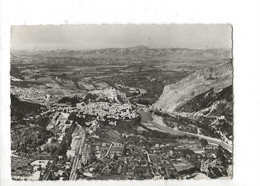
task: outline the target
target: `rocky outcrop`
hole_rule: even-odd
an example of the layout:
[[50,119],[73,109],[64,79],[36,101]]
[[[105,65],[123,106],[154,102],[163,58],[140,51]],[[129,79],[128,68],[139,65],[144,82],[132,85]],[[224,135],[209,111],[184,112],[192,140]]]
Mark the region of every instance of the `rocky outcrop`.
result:
[[[160,97],[158,101],[151,108],[155,110],[160,110],[164,112],[170,113],[178,111],[179,113],[184,107],[184,106],[188,104],[190,100],[201,94],[205,93],[204,97],[209,95],[206,94],[215,94],[222,91],[223,89],[232,85],[233,70],[231,62],[215,66],[211,66],[195,72],[187,77],[178,82],[177,83],[165,86],[163,93]],[[198,104],[201,101],[197,100]]]
[[126,101],[126,97],[125,93],[119,91],[112,87],[111,87],[100,90],[97,90],[89,91],[85,98],[84,97],[84,101],[103,101],[115,102],[117,103],[124,102]]
[[183,79],[175,84],[165,86],[163,93],[157,102],[152,106],[152,110],[156,111],[160,113],[165,113],[171,116],[173,121],[177,119],[179,125],[182,125],[183,121],[187,121],[186,125],[196,126],[198,135],[208,136],[220,139],[225,143],[232,144],[233,136],[233,88],[232,84],[233,72],[232,63],[230,62],[219,65],[207,67],[194,73]]

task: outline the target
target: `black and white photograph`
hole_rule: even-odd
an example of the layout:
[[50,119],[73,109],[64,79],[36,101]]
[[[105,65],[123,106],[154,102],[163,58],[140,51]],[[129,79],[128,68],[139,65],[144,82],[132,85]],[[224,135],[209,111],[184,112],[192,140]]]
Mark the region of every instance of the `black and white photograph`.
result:
[[10,75],[11,119],[10,123],[11,139],[11,180],[41,181],[48,180],[187,180],[233,179],[233,129],[234,125],[233,116],[233,28],[230,24],[92,24],[83,25],[57,25],[11,26],[10,41]]

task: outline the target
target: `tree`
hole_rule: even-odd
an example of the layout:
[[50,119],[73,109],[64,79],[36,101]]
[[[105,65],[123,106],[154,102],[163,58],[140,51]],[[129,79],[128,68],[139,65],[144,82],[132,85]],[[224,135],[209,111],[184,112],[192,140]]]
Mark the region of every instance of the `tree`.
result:
[[118,156],[116,152],[115,151],[113,158],[114,160],[118,160],[119,157]]
[[206,139],[202,139],[200,140],[202,145],[204,146],[208,145],[208,141]]

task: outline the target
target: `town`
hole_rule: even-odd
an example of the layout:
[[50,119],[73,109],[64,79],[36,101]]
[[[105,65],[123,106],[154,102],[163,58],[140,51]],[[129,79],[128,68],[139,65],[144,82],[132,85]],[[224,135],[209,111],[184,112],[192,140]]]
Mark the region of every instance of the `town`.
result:
[[[204,177],[216,178],[230,174],[222,161],[228,162],[231,165],[232,156],[225,157],[223,153],[228,154],[226,150],[215,144],[211,144],[204,140],[195,137],[177,136],[166,135],[159,130],[158,131],[143,127],[140,122],[141,120],[138,106],[130,102],[125,98],[125,103],[121,102],[117,99],[118,95],[124,95],[120,92],[109,88],[101,91],[90,92],[91,96],[87,95],[85,101],[77,103],[75,105],[60,103],[54,104],[38,116],[41,117],[50,117],[49,121],[45,129],[53,134],[50,138],[46,139],[46,143],[42,144],[36,151],[41,159],[36,159],[23,168],[28,169],[28,173],[33,174],[36,180],[64,180],[87,179],[183,179],[200,177],[203,173]],[[14,176],[13,179],[20,179],[19,176]],[[11,173],[17,173],[18,168]],[[17,156],[20,153],[13,153]]]
[[[133,180],[162,179],[227,179],[232,177],[233,155],[232,149],[233,129],[233,107],[232,86],[230,82],[231,60],[228,56],[228,52],[221,50],[164,49],[152,49],[145,47],[124,48],[128,55],[121,54],[122,49],[109,49],[89,51],[15,51],[11,53],[11,160],[11,174],[13,180]],[[183,62],[173,62],[168,58],[168,54],[180,55]],[[200,56],[198,62],[188,55],[195,56]],[[176,105],[180,106],[174,110],[170,108]],[[221,60],[215,56],[225,56]]]

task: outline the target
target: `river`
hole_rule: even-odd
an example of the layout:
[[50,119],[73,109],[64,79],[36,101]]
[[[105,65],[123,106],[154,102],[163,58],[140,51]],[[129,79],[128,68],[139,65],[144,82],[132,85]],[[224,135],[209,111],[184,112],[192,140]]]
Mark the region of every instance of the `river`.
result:
[[154,114],[147,111],[145,111],[141,108],[140,107],[139,112],[141,116],[141,123],[147,127],[152,129],[153,130],[155,128],[162,132],[164,132],[173,135],[184,135],[193,137],[197,137],[203,139],[205,139],[210,143],[222,146],[224,148],[230,152],[232,152],[232,145],[226,143],[219,139],[214,138],[202,135],[192,133],[181,131],[180,130],[169,127],[164,124],[156,122],[153,118],[153,116]]

